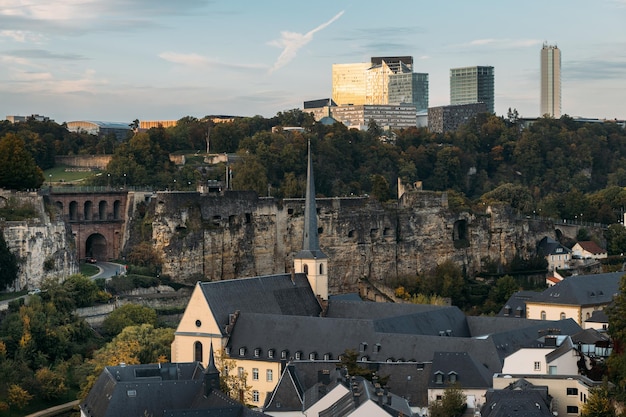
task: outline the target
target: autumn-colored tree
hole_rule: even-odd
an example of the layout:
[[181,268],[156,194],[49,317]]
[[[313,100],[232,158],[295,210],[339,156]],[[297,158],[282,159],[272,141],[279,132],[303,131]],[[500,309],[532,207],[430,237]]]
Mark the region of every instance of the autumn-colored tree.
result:
[[581,412],[580,417],[616,417],[617,415],[615,405],[612,399],[612,397],[606,380],[602,385],[594,388],[591,388],[586,402],[583,406]]
[[9,387],[8,392],[8,401],[9,405],[14,406],[20,410],[27,406],[29,402],[33,399],[33,395],[19,385],[14,384]]
[[37,166],[33,157],[26,149],[23,140],[14,134],[10,133],[0,139],[0,188],[22,190],[39,188],[44,183],[44,176],[42,170]]
[[429,407],[429,417],[460,417],[463,413],[466,407],[466,398],[460,386],[456,384],[445,387],[443,395],[441,400],[433,402]]
[[47,400],[53,400],[61,397],[67,393],[68,389],[65,376],[48,368],[41,368],[35,373],[35,377],[41,397]]
[[244,404],[250,403],[252,399],[252,387],[247,384],[247,374],[242,367],[237,367],[237,363],[226,354],[222,348],[215,354],[215,364],[220,372],[220,386],[221,390],[232,398]]
[[155,310],[144,306],[133,304],[125,304],[108,315],[103,322],[103,328],[106,334],[113,336],[121,333],[124,328],[137,325],[148,324],[155,326],[157,321],[157,315]]

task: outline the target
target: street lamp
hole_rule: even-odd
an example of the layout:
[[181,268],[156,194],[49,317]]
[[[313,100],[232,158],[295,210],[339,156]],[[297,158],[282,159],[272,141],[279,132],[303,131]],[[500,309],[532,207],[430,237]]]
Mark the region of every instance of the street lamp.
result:
[[49,187],[53,186],[52,185],[52,174],[49,174]]
[[126,189],[126,188],[127,182],[126,184],[127,174],[125,173],[123,174],[124,180],[124,189]]

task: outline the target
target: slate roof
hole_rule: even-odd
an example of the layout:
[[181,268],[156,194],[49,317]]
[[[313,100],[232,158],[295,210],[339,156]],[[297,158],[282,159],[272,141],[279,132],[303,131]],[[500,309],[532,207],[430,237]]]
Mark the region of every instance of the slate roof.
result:
[[585,322],[604,323],[608,323],[608,317],[605,311],[603,310],[598,310],[594,311],[589,319],[585,320]]
[[80,407],[87,416],[98,417],[114,417],[128,415],[141,416],[145,413],[154,417],[169,416],[189,416],[198,415],[216,417],[243,417],[264,416],[264,414],[252,411],[214,389],[208,396],[204,396],[204,376],[202,364],[196,363],[167,363],[161,364],[118,366],[109,366],[104,369]]
[[[431,376],[428,387],[431,388],[444,388],[449,383],[449,377],[451,373],[455,373],[456,381],[465,389],[471,389],[473,388],[486,389],[492,386],[493,373],[488,370],[485,366],[474,359],[471,355],[466,352],[436,352],[433,359],[431,371]],[[442,383],[437,383],[436,373],[443,373],[443,378]]]
[[550,255],[571,253],[570,249],[562,245],[555,240],[551,238],[546,236],[541,240],[537,246],[537,253],[542,256],[546,256]]
[[550,402],[546,394],[539,390],[531,389],[514,390],[510,389],[503,390],[494,390],[486,392],[486,402],[481,410],[481,417],[553,417],[550,407]]
[[302,362],[290,362],[285,369],[275,389],[269,397],[264,407],[264,411],[271,412],[303,411],[308,409],[341,384],[347,392],[327,409],[320,411],[320,415],[330,415],[337,417],[347,415],[368,399],[373,401],[388,412],[392,410],[392,415],[412,415],[407,399],[401,397],[391,390],[387,391],[383,396],[382,388],[377,388],[370,382],[361,377],[351,377],[342,369],[339,362],[326,362],[304,361]]
[[564,339],[560,346],[555,349],[546,355],[546,363],[550,363],[574,349],[574,346],[570,337]]
[[294,274],[292,279],[292,274],[280,274],[276,275],[199,283],[205,298],[210,307],[216,321],[221,326],[223,334],[225,331],[224,326],[229,323],[229,314],[235,313],[235,311],[274,314],[306,316],[319,316],[322,310],[318,301],[312,291],[305,274]]
[[612,301],[614,294],[619,293],[619,287],[620,279],[624,272],[614,272],[601,274],[572,276],[566,278],[562,281],[545,290],[526,303],[572,305],[583,306],[608,304]]
[[[535,297],[540,293],[536,291],[517,291],[508,299],[504,306],[499,312],[496,316],[505,317],[516,317],[516,314],[519,308],[522,318],[526,317],[526,302],[533,299]],[[506,310],[508,306],[510,309],[510,314],[506,315]]]

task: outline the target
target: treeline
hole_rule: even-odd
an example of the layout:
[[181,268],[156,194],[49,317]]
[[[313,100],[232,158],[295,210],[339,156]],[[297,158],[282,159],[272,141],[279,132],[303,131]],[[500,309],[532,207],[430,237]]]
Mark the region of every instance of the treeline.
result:
[[[226,167],[205,165],[203,155],[208,147],[211,153],[237,154],[231,167],[234,189],[254,189],[258,194],[279,197],[300,197],[304,194],[307,142],[312,141],[317,193],[324,196],[371,195],[383,201],[396,196],[398,178],[407,183],[420,182],[425,190],[452,191],[452,201],[465,209],[495,201],[508,203],[525,214],[608,224],[618,222],[626,200],[626,130],[614,123],[581,123],[565,115],[559,119],[543,118],[524,128],[516,117],[505,118],[483,113],[455,132],[440,134],[430,132],[424,128],[412,128],[390,132],[383,131],[373,122],[366,131],[351,130],[339,123],[329,126],[314,122],[311,115],[298,110],[289,110],[268,119],[262,117],[236,118],[233,122],[213,123],[210,115],[203,118],[183,117],[175,127],[151,129],[144,133],[130,134],[128,140],[119,142],[112,137],[98,138],[90,135],[69,133],[66,128],[52,122],[0,123],[0,139],[12,134],[21,139],[39,167],[48,169],[54,160],[53,155],[90,154],[114,154],[106,173],[94,179],[96,185],[133,185],[175,189],[195,189],[197,183],[209,179],[225,181]],[[187,153],[187,164],[181,168],[175,166],[168,157],[173,153]],[[298,126],[306,128],[304,132],[271,129],[278,126]]]

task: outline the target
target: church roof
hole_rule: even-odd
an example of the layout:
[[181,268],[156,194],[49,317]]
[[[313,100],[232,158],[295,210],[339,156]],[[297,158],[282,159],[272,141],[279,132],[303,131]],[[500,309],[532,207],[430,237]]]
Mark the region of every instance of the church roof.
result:
[[309,284],[305,274],[281,274],[275,275],[199,283],[199,285],[215,319],[224,333],[224,328],[229,322],[229,315],[238,312],[306,316],[319,316],[322,310],[320,305]]

